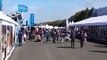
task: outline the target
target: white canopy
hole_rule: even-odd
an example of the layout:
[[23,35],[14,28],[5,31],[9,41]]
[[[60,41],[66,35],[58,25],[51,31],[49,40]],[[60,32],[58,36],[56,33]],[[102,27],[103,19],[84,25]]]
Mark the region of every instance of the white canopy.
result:
[[69,21],[69,25],[72,25],[71,21],[70,23]]
[[55,29],[58,29],[58,26],[54,26]]
[[72,22],[69,22],[69,26],[73,24],[74,24],[73,20]]
[[2,20],[12,23],[16,25],[18,25],[18,23],[14,21],[14,20],[7,16],[1,11],[0,12],[0,20]]
[[94,25],[107,25],[107,15],[105,15],[103,16],[93,17],[80,21],[73,24],[70,26],[86,26],[89,25],[87,26]]
[[47,24],[45,25],[41,25],[38,27],[42,28],[51,29],[54,27],[52,26]]

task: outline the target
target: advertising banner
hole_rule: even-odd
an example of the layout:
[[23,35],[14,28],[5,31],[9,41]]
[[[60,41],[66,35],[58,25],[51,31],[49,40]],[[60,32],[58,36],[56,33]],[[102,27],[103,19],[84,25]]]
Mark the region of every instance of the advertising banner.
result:
[[33,27],[34,25],[34,14],[30,14],[30,26]]
[[18,12],[28,12],[28,7],[24,5],[18,5]]
[[0,12],[2,9],[2,0],[0,0]]

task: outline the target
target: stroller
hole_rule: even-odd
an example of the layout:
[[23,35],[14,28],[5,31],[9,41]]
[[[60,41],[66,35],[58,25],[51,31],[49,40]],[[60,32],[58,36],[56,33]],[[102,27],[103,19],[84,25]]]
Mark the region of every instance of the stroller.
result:
[[70,34],[66,33],[68,34],[65,36],[65,41],[68,42],[72,39],[70,39]]
[[36,35],[36,42],[41,42],[41,36],[40,35]]

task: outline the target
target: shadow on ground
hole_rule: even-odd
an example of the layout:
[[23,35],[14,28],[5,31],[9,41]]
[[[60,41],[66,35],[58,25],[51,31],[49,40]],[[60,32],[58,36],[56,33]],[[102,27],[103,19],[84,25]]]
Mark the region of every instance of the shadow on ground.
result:
[[62,49],[66,48],[71,49],[79,49],[79,47],[76,47],[72,48],[69,46],[60,46],[56,48],[62,48]]
[[102,51],[94,50],[92,50],[88,52],[92,52],[101,53],[107,53],[107,51]]
[[107,48],[107,46],[105,45],[96,45],[93,47],[103,48]]
[[56,48],[70,48],[72,47],[64,46],[61,46],[59,47]]

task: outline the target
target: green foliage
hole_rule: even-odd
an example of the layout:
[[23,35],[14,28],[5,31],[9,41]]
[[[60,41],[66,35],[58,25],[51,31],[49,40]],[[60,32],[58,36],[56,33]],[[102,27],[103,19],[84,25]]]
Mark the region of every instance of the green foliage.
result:
[[74,15],[69,18],[69,21],[72,21],[77,22],[88,18],[91,17],[92,13],[94,8],[90,9],[86,8],[86,9],[78,12]]
[[47,22],[46,23],[46,24],[53,25],[53,26],[57,26],[61,27],[66,25],[66,21],[64,20],[55,20],[57,21]]
[[[82,10],[78,12],[74,15],[68,18],[70,19],[67,20],[77,22],[88,18],[92,16],[92,11],[93,13],[94,8],[89,9],[87,8],[84,10]],[[57,21],[47,22],[44,24],[54,25],[52,26],[57,26],[61,27],[66,26],[66,20],[55,20]]]

